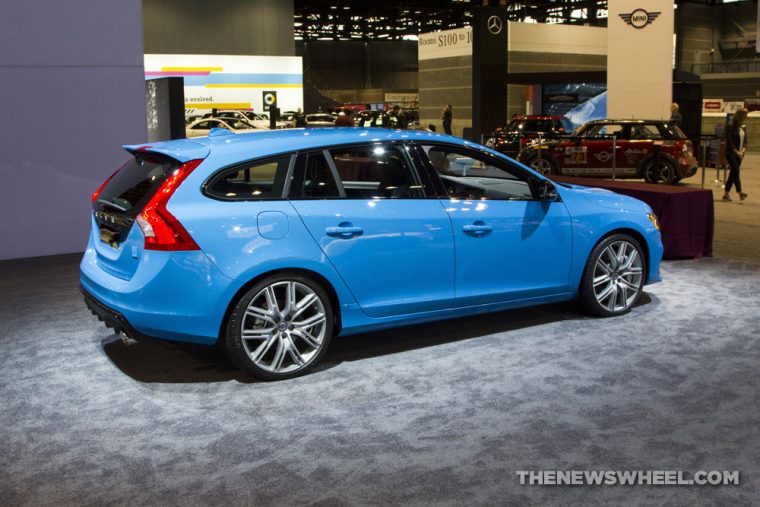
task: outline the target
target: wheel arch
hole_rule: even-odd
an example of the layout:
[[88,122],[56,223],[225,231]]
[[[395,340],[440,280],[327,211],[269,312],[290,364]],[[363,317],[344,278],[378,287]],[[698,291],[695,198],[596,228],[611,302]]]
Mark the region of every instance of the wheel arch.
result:
[[308,278],[321,286],[327,293],[333,308],[333,336],[338,335],[342,328],[342,321],[340,307],[340,301],[336,289],[325,276],[313,270],[298,267],[296,268],[279,268],[263,272],[255,276],[242,285],[229,300],[219,330],[219,338],[216,343],[221,346],[224,336],[224,330],[226,329],[230,315],[236,303],[242,295],[258,282],[268,277],[282,274],[289,273]]

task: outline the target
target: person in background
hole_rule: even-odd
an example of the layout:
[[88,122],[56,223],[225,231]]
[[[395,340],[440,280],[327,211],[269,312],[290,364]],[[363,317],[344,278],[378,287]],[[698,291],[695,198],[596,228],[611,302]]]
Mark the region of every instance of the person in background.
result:
[[399,106],[395,105],[393,108],[394,115],[395,115],[397,120],[396,125],[398,129],[408,129],[408,117],[404,111],[401,111]]
[[746,128],[744,124],[748,114],[748,109],[743,108],[736,111],[733,120],[728,126],[726,134],[726,159],[729,165],[730,170],[728,178],[725,185],[725,192],[722,199],[725,201],[731,201],[730,194],[732,186],[735,186],[736,190],[739,194],[740,200],[745,200],[748,195],[742,192],[740,177],[740,167],[745,154],[748,141],[746,133]]
[[295,127],[298,128],[305,128],[306,126],[306,118],[301,109],[299,107],[295,115]]
[[351,117],[351,113],[350,109],[345,109],[338,114],[338,117],[335,122],[335,127],[353,127],[354,125],[353,118]]
[[680,109],[678,104],[674,102],[670,105],[671,115],[670,122],[683,130],[683,125],[682,114],[680,113]]
[[394,123],[391,119],[395,117],[394,109],[392,109],[382,114],[381,123],[381,127],[384,128],[392,128]]
[[452,135],[451,127],[453,114],[451,104],[447,104],[444,109],[442,113],[441,119],[443,124],[444,133],[448,135]]

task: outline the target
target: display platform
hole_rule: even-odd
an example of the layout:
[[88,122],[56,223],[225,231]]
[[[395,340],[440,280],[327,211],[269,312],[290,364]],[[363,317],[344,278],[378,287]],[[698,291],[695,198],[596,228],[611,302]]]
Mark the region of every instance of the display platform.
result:
[[605,179],[556,176],[550,176],[555,181],[607,189],[618,193],[636,198],[649,204],[659,219],[664,249],[663,259],[684,259],[711,256],[714,225],[714,206],[712,191],[662,184],[651,184],[634,181],[614,181]]

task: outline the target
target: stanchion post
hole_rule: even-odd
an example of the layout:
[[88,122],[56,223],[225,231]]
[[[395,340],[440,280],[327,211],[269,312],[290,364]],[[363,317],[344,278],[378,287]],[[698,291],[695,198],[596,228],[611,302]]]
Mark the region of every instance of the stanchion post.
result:
[[701,155],[702,155],[701,159],[702,167],[701,187],[703,190],[705,185],[706,171],[706,161],[707,143],[707,139],[701,138],[700,141]]
[[613,142],[612,151],[612,181],[614,182],[616,179],[616,138],[617,138],[616,134],[613,134],[612,138]]

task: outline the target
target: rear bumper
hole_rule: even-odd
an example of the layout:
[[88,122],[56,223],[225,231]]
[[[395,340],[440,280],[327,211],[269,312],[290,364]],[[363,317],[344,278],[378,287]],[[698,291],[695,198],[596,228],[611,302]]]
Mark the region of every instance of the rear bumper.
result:
[[103,322],[107,328],[113,329],[115,333],[123,333],[134,340],[143,342],[152,340],[153,338],[138,332],[121,313],[108,307],[93,296],[80,284],[80,291],[82,292],[86,305],[93,315]]
[[89,309],[109,327],[125,333],[136,340],[151,338],[174,341],[211,345],[217,342],[228,305],[240,287],[236,282],[223,275],[201,251],[165,252],[149,251],[143,255],[133,276],[128,280],[116,276],[100,266],[98,255],[93,247],[91,234],[90,243],[80,265],[80,285]]
[[698,167],[698,162],[695,157],[691,156],[692,157],[683,157],[678,160],[679,164],[679,171],[682,178],[687,178],[692,176],[697,173]]

